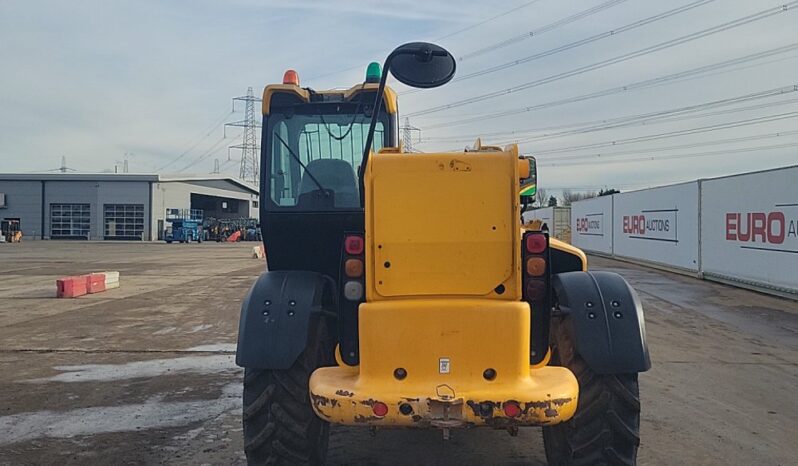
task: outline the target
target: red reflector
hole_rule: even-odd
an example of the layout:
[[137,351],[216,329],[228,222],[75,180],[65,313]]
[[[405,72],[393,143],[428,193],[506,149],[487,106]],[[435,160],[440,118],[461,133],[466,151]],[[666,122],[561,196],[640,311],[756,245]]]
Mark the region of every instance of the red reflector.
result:
[[546,246],[546,239],[545,235],[541,234],[530,234],[526,236],[526,246],[527,252],[535,254],[540,254],[545,250]]
[[373,404],[372,408],[375,415],[380,417],[385,416],[388,412],[388,408],[386,404],[378,401]]
[[510,401],[503,404],[503,408],[504,412],[507,417],[518,417],[521,413],[521,408],[517,402]]
[[363,253],[364,247],[364,241],[362,237],[358,236],[347,236],[345,239],[345,250],[347,254],[354,255],[359,255]]

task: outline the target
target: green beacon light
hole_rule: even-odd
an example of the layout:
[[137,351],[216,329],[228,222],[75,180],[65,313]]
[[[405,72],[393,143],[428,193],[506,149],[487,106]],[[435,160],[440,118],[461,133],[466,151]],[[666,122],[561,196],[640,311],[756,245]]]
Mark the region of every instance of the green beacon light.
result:
[[381,76],[381,68],[379,62],[371,62],[368,66],[366,72],[366,76],[365,83],[379,83]]

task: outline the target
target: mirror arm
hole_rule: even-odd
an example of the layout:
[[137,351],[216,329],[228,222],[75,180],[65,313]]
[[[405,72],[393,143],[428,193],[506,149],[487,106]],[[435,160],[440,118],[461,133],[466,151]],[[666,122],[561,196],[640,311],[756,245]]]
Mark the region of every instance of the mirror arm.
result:
[[358,171],[360,198],[361,207],[365,207],[365,173],[373,140],[379,113],[381,110],[385,86],[389,72],[389,68],[395,54],[391,53],[386,59],[383,66],[381,78],[372,111],[371,119],[363,154],[361,164]]

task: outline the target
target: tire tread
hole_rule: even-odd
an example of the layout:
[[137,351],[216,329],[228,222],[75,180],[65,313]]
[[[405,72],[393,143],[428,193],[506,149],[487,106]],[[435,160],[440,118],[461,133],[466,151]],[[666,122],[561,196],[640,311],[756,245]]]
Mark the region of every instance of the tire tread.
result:
[[330,425],[317,417],[311,407],[307,380],[314,369],[329,364],[332,356],[330,343],[326,337],[326,325],[318,324],[315,337],[309,334],[309,345],[288,370],[270,370],[247,368],[245,372],[243,409],[244,443],[248,464],[257,465],[313,465],[322,464],[326,453]]
[[[604,375],[594,373],[580,356],[574,352],[566,357],[567,363],[562,365],[569,368],[576,375],[580,388],[580,392],[576,414],[570,421],[543,429],[544,444],[548,461],[552,465],[571,465],[575,466],[603,464],[610,465],[635,465],[640,438],[639,428],[640,404],[637,374],[620,374]],[[552,327],[553,365],[560,365],[559,350],[573,351],[565,346],[572,343],[566,334],[566,321]]]

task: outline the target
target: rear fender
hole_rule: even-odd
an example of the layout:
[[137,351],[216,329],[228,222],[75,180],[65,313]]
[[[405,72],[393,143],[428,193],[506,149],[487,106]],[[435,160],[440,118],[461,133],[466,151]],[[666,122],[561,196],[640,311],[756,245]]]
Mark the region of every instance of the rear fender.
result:
[[570,334],[576,350],[594,372],[601,374],[635,373],[647,371],[651,365],[646,339],[643,310],[637,293],[620,275],[610,272],[590,272],[577,271],[555,274],[552,279],[552,286],[556,297],[557,309],[564,319],[558,319]]
[[326,313],[325,309],[330,309],[334,298],[332,281],[319,273],[304,271],[268,271],[263,273],[252,287],[244,300],[241,311],[236,358],[236,365],[250,368],[284,370],[289,368],[306,347],[312,316]]

